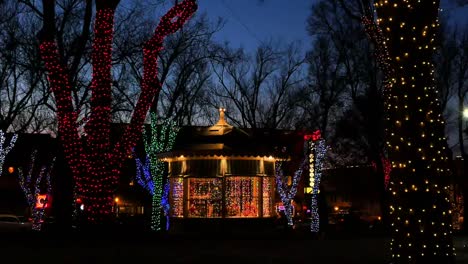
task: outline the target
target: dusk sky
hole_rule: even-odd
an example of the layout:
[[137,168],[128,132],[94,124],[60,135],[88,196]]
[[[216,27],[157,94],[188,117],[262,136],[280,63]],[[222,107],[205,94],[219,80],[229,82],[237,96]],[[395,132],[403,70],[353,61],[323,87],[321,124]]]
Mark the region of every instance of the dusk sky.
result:
[[229,41],[233,47],[243,47],[249,50],[255,49],[261,41],[276,40],[280,40],[285,42],[300,41],[307,45],[309,40],[306,30],[306,20],[310,13],[310,6],[317,0],[267,0],[262,2],[258,0],[199,0],[200,12],[206,12],[209,16],[214,18],[219,17],[226,19],[226,24],[222,31],[217,35],[217,40],[224,41]]
[[[318,0],[266,0],[262,1],[258,0],[199,0],[199,13],[206,12],[210,18],[214,19],[221,17],[226,20],[226,24],[222,30],[215,36],[218,41],[229,41],[234,48],[243,47],[250,51],[254,50],[261,41],[274,40],[281,40],[287,43],[294,40],[298,40],[302,42],[305,47],[310,47],[310,39],[307,34],[306,27],[306,21],[311,12],[311,6]],[[462,14],[468,13],[468,7],[462,8],[454,8],[451,0],[443,0],[441,6],[444,10],[444,13],[449,15],[450,19],[459,24],[468,24],[468,17]]]

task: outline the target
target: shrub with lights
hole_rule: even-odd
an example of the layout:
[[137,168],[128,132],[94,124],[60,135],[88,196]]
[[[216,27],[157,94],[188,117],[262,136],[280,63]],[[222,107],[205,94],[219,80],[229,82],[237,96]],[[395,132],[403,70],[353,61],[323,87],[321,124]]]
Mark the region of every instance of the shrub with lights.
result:
[[94,40],[92,50],[92,71],[90,114],[89,119],[84,128],[84,133],[80,133],[77,120],[80,115],[79,109],[74,108],[72,97],[72,89],[67,71],[67,66],[58,51],[55,39],[55,0],[43,0],[43,27],[39,35],[40,39],[40,52],[46,68],[51,89],[54,95],[57,107],[58,133],[64,147],[65,157],[72,172],[76,187],[76,198],[81,200],[86,222],[90,224],[104,223],[112,220],[113,199],[114,193],[124,160],[130,155],[133,148],[140,137],[145,119],[150,106],[159,94],[161,86],[158,80],[158,55],[163,49],[164,39],[181,28],[197,9],[196,0],[185,0],[171,8],[161,19],[153,35],[143,46],[143,79],[141,85],[141,92],[133,112],[131,119],[122,136],[114,146],[110,143],[111,125],[111,68],[114,16],[119,0],[95,0],[96,12],[94,24]]
[[17,134],[14,134],[8,143],[4,142],[6,141],[6,136],[4,132],[0,130],[0,176],[2,175],[4,162],[5,162],[5,159],[8,154],[14,146],[16,142],[17,138]]
[[[54,166],[55,160],[55,156],[48,166],[42,165],[39,171],[35,168],[37,150],[34,150],[31,155],[31,159],[28,170],[25,174],[22,167],[18,168],[18,172],[19,184],[26,198],[28,205],[31,209],[33,222],[32,227],[33,230],[40,231],[46,214],[46,207],[51,194],[52,186],[50,180],[50,176]],[[38,201],[41,193],[41,189],[47,191],[40,196],[43,196],[42,201]]]
[[[434,77],[434,67],[432,60],[438,41],[438,15],[440,1],[401,0],[389,1],[380,0],[366,9],[362,21],[368,35],[375,45],[377,58],[385,78],[386,136],[386,147],[391,164],[390,179],[388,189],[391,195],[390,216],[391,228],[391,251],[392,263],[454,263],[450,202],[448,197],[450,170],[447,142],[444,133],[444,123],[441,106],[438,101]],[[377,20],[371,11],[374,6],[377,12]]]

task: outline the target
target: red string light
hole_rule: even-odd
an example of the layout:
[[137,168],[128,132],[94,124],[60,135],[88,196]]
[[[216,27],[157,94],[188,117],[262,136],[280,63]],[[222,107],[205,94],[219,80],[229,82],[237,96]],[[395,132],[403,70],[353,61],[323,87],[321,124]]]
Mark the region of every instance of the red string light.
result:
[[320,139],[321,137],[321,131],[319,130],[317,130],[312,133],[313,134],[308,134],[304,135],[304,141],[310,141],[308,140],[316,141]]
[[91,100],[91,116],[85,128],[86,136],[80,137],[77,122],[78,113],[73,107],[70,84],[65,65],[63,65],[55,41],[44,38],[41,42],[40,49],[42,58],[45,63],[51,88],[56,100],[59,135],[64,147],[65,157],[71,169],[75,181],[77,196],[84,205],[84,212],[89,223],[101,223],[112,218],[113,196],[120,173],[123,161],[129,154],[141,135],[143,122],[150,107],[161,87],[157,77],[157,58],[163,47],[164,38],[181,28],[197,9],[196,0],[185,0],[176,5],[163,16],[152,37],[144,46],[143,55],[144,76],[141,86],[142,90],[132,116],[130,124],[126,129],[121,139],[112,147],[110,142],[111,108],[111,63],[114,19],[115,11],[118,1],[96,1],[96,13],[92,59],[93,63],[93,76],[91,86],[92,93]]

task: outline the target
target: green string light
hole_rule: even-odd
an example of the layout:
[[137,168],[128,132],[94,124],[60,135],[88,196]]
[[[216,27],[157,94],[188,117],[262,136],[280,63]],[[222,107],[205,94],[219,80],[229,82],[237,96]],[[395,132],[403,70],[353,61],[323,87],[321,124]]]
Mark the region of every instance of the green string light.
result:
[[176,137],[180,129],[176,125],[175,121],[171,120],[164,120],[162,124],[158,125],[157,115],[155,113],[151,113],[151,137],[149,138],[145,131],[144,136],[145,151],[150,158],[150,168],[154,186],[154,191],[152,199],[152,206],[151,229],[154,231],[160,231],[162,228],[161,220],[162,214],[162,204],[161,206],[164,182],[163,176],[165,168],[165,165],[163,161],[157,158],[157,154],[169,151],[171,150],[175,142]]

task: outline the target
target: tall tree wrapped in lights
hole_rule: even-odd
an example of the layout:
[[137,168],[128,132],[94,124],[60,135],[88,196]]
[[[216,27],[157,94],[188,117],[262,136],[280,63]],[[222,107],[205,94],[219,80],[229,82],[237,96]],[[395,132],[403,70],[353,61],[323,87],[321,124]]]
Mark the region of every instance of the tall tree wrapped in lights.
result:
[[5,159],[8,154],[14,146],[16,142],[17,138],[17,134],[14,134],[10,140],[10,141],[7,145],[5,141],[6,139],[5,133],[1,130],[0,131],[0,176],[2,175],[3,169],[3,165],[5,161]]
[[378,15],[377,24],[373,22],[373,13],[363,18],[364,25],[368,34],[376,45],[376,51],[382,69],[386,77],[386,145],[389,159],[392,165],[389,189],[391,196],[390,212],[392,229],[392,239],[391,246],[393,263],[454,263],[454,251],[452,238],[451,213],[448,196],[449,164],[448,152],[441,109],[438,102],[433,74],[434,70],[432,59],[437,43],[439,1],[416,1],[400,0],[390,1],[378,0],[375,5]]
[[111,64],[114,18],[115,12],[120,0],[95,0],[96,11],[92,57],[93,73],[91,87],[91,112],[89,120],[85,127],[85,136],[80,136],[77,121],[79,114],[79,109],[74,109],[71,93],[70,77],[67,73],[67,67],[58,51],[55,39],[55,0],[43,0],[43,27],[40,33],[40,51],[47,70],[51,89],[55,97],[57,107],[58,129],[59,135],[64,147],[65,157],[71,169],[75,181],[77,196],[83,202],[85,218],[88,224],[104,223],[112,219],[113,197],[123,162],[131,152],[140,136],[145,118],[153,100],[157,99],[161,86],[158,80],[158,55],[163,49],[163,42],[166,37],[181,28],[197,9],[196,0],[185,0],[177,4],[162,17],[153,35],[143,46],[143,79],[141,85],[141,92],[137,102],[130,122],[120,139],[115,145],[111,145],[110,139],[111,109]]
[[148,139],[145,132],[145,137],[144,141],[145,145],[145,150],[150,159],[150,169],[152,177],[153,189],[152,212],[151,227],[153,231],[160,231],[162,228],[161,224],[162,210],[163,209],[162,205],[164,181],[165,162],[157,158],[157,154],[171,150],[175,142],[179,129],[173,120],[165,120],[161,125],[157,125],[157,117],[156,113],[151,113],[151,137]]
[[[54,166],[55,162],[55,156],[49,166],[41,166],[40,171],[34,170],[34,167],[37,155],[37,149],[31,153],[31,160],[28,171],[26,174],[23,172],[23,168],[18,168],[18,173],[19,183],[21,188],[23,192],[26,197],[28,205],[31,209],[33,218],[32,229],[37,231],[41,230],[43,220],[45,216],[45,212],[48,200],[52,192],[52,186],[50,180],[50,176]],[[36,204],[41,190],[41,186],[46,188],[45,198],[41,206],[37,207]],[[44,174],[45,176],[45,181],[43,184]],[[33,176],[35,173],[37,176]]]

